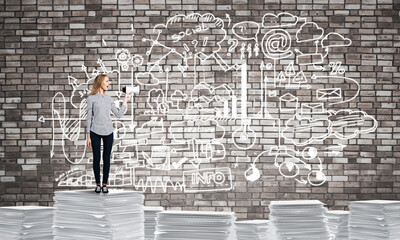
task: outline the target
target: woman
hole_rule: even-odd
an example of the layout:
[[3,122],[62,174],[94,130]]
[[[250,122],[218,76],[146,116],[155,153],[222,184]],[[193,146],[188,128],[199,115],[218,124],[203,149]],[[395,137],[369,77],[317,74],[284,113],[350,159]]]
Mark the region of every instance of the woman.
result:
[[[96,77],[90,94],[87,99],[87,145],[90,149],[93,145],[93,167],[96,183],[95,193],[99,193],[103,190],[103,193],[108,193],[107,185],[110,167],[110,158],[113,142],[113,132],[114,130],[112,121],[110,115],[111,110],[117,118],[121,118],[124,114],[127,108],[127,102],[131,99],[131,94],[127,93],[120,109],[117,108],[111,97],[106,95],[110,82],[108,76],[104,74],[101,74]],[[100,184],[100,153],[101,139],[103,139],[103,176],[102,187]]]

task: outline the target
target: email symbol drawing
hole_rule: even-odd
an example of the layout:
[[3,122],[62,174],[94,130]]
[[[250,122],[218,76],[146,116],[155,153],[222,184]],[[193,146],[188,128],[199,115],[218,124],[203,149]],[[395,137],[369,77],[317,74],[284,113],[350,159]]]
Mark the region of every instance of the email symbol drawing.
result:
[[319,89],[316,91],[317,95],[317,100],[322,100],[337,99],[341,99],[342,97],[342,92],[341,88],[328,88],[326,89]]
[[301,106],[301,115],[319,114],[321,114],[325,112],[323,103],[302,103]]
[[297,111],[298,98],[289,93],[287,93],[280,97],[280,111],[285,112],[293,112]]

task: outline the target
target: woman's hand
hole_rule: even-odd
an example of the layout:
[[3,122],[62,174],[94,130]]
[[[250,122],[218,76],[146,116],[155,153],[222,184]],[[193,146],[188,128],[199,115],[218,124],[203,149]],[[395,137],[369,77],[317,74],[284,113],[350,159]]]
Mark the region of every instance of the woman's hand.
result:
[[126,93],[124,101],[125,100],[127,103],[131,98],[131,93],[129,92],[130,93]]
[[130,93],[126,93],[123,103],[123,105],[127,106],[127,102],[130,101],[131,97],[131,93],[129,92]]
[[91,148],[92,146],[90,135],[90,133],[88,133],[87,136],[87,144],[88,148]]

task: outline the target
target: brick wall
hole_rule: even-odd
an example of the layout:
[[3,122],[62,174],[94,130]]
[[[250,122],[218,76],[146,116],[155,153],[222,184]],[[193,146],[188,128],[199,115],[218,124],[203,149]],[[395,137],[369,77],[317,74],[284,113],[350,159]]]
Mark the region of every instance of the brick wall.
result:
[[[107,72],[112,81],[110,95],[117,101],[119,86],[140,85],[141,93],[133,99],[125,116],[118,121],[113,117],[116,128],[113,153],[112,186],[133,189],[146,185],[146,205],[160,205],[170,209],[234,211],[239,218],[267,218],[269,201],[281,199],[319,199],[334,209],[345,209],[353,199],[400,199],[399,107],[400,57],[399,52],[400,0],[336,1],[261,1],[239,0],[235,1],[159,0],[149,1],[127,0],[0,0],[1,13],[0,56],[0,120],[0,181],[1,205],[51,205],[54,190],[92,187],[91,150],[85,147],[86,97],[96,72]],[[319,96],[316,90],[340,88],[340,98]],[[329,38],[323,40],[330,32],[343,46],[332,46]],[[323,109],[318,112],[306,112],[310,103]],[[245,122],[251,138],[241,139]],[[194,184],[190,178],[200,172],[200,184]],[[261,176],[253,182],[250,176],[257,168]],[[296,97],[296,103],[285,102],[285,97]],[[306,22],[313,28],[298,32]],[[244,63],[247,68],[245,86],[243,72]],[[153,43],[159,33],[159,45]],[[234,109],[233,94],[238,98]],[[217,177],[225,178],[221,185]],[[283,164],[281,170],[274,163]]]

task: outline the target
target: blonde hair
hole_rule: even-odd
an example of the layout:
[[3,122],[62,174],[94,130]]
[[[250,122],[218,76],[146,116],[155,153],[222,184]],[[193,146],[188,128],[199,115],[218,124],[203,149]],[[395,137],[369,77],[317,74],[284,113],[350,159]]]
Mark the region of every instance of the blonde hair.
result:
[[[93,84],[92,89],[89,95],[88,96],[96,94],[99,90],[100,89],[103,82],[106,77],[109,77],[105,74],[99,74],[95,79]],[[104,94],[106,95],[105,91]]]

